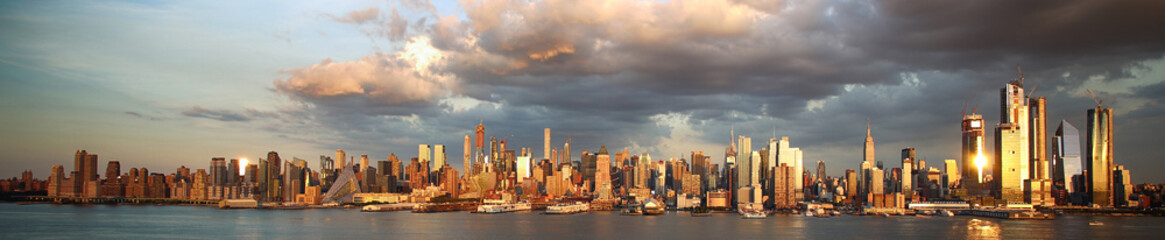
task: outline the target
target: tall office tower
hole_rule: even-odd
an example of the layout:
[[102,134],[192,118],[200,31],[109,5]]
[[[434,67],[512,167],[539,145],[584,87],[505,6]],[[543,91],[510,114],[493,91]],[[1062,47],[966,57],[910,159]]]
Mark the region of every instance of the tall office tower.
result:
[[870,124],[867,118],[867,135],[864,142],[863,153],[864,153],[863,157],[863,161],[868,162],[872,165],[875,164],[875,160],[876,154],[875,145],[872,137]]
[[84,181],[93,181],[98,180],[97,172],[97,168],[98,154],[87,154],[84,158],[83,164],[84,166],[84,170],[80,172],[82,172]]
[[774,168],[774,175],[772,184],[773,186],[773,193],[771,194],[775,208],[780,209],[796,208],[797,202],[795,198],[795,188],[793,178],[794,177],[793,168],[785,164],[780,164]]
[[858,191],[856,200],[855,205],[860,205],[860,203],[865,203],[870,192],[871,182],[872,177],[870,175],[870,171],[873,167],[873,163],[866,161],[862,161],[860,165],[860,169],[858,175],[859,180],[857,186]]
[[736,150],[736,157],[738,171],[737,172],[737,186],[734,188],[739,188],[748,186],[752,184],[752,165],[751,161],[753,161],[751,153],[751,138],[742,135],[737,137]]
[[826,176],[827,176],[825,162],[823,161],[818,161],[817,168],[817,173],[816,171],[818,181],[821,182],[825,182]]
[[434,171],[440,171],[447,162],[446,160],[446,156],[445,146],[440,144],[436,144],[438,145],[434,145],[433,156],[434,169],[437,169]]
[[216,157],[211,159],[210,173],[211,177],[210,181],[211,185],[211,190],[209,190],[210,199],[224,199],[224,187],[226,186],[227,176],[226,170],[227,172],[226,162],[225,158],[221,157]]
[[980,196],[984,196],[987,189],[983,186],[984,172],[988,162],[984,153],[985,131],[985,123],[981,115],[972,112],[970,115],[964,113],[961,126],[962,132],[962,167],[959,193],[954,194],[957,196],[966,198]]
[[[1014,147],[1009,149],[1007,153],[1002,155],[1008,155],[1015,157],[1015,161],[1019,161],[1015,168],[1019,176],[1019,189],[1021,193],[1026,191],[1028,186],[1023,184],[1031,178],[1030,174],[1031,151],[1031,129],[1030,109],[1028,101],[1023,88],[1023,78],[1020,74],[1020,80],[1010,82],[1001,89],[1001,124],[1010,124],[1011,131],[1015,132],[1015,137],[1018,142]],[[994,179],[998,180],[1003,180],[996,175]],[[995,138],[998,140],[1007,140],[997,137]],[[1002,143],[996,142],[997,147]],[[1015,151],[1014,155],[1009,151]],[[999,152],[999,147],[995,149]],[[997,158],[996,162],[1000,162]]]
[[[304,173],[307,164],[304,160],[293,157],[293,161],[287,161],[284,174],[283,173],[282,187],[283,191],[281,193],[280,199],[285,202],[294,202],[296,193],[297,194],[303,193],[304,184],[307,177]],[[367,157],[362,157],[362,164],[367,161]],[[362,175],[365,172],[361,172]]]
[[484,122],[482,120],[475,128],[475,148],[479,149],[483,149],[484,147],[485,128],[483,125]]
[[561,162],[555,164],[556,169],[560,164],[564,163],[569,164],[572,162],[571,157],[572,159],[571,152],[571,148],[570,144],[572,139],[568,137],[568,139],[565,143],[563,149]]
[[[692,173],[699,176],[701,180],[707,180],[709,175],[708,170],[709,164],[707,160],[704,156],[704,151],[691,151],[692,167]],[[706,189],[701,189],[701,195],[707,188],[706,184],[701,184],[701,186]]]
[[599,153],[595,156],[596,160],[596,166],[597,170],[595,174],[595,188],[597,197],[601,199],[608,199],[612,197],[611,192],[611,178],[610,180],[611,172],[611,160],[605,145],[602,145]]
[[804,196],[803,192],[804,180],[804,168],[802,158],[802,151],[798,148],[790,148],[790,142],[788,136],[782,136],[776,144],[776,150],[777,154],[776,156],[777,164],[784,164],[792,168],[793,168],[793,178],[795,190],[796,190],[794,194],[796,199],[801,200]]
[[1029,148],[1031,153],[1029,166],[1030,168],[1029,173],[1030,179],[1025,190],[1025,197],[1028,202],[1037,206],[1055,205],[1055,201],[1052,195],[1054,191],[1053,184],[1049,171],[1049,164],[1046,147],[1046,99],[1043,97],[1029,98],[1029,111],[1030,115],[1029,130]]
[[500,144],[496,137],[490,137],[489,155],[488,162],[495,164],[495,167],[499,168],[503,161],[498,161],[501,157]]
[[779,160],[777,156],[779,151],[778,143],[778,139],[773,136],[767,144],[767,155],[761,156],[767,159],[769,165],[765,167],[770,169],[780,165]]
[[860,182],[858,178],[857,172],[852,169],[846,169],[844,177],[846,182],[845,189],[845,193],[846,199],[851,199],[849,200],[854,201],[858,194],[858,183]]
[[899,182],[900,184],[899,189],[900,187],[901,192],[906,199],[910,199],[913,195],[913,190],[914,186],[912,181],[913,179],[912,171],[909,169],[913,168],[913,164],[911,159],[903,159],[902,164],[901,173]]
[[595,175],[596,169],[597,160],[595,155],[589,152],[584,150],[581,155],[580,160],[580,165],[578,170],[581,172],[582,177],[582,181],[589,181],[593,183]]
[[751,157],[749,163],[750,165],[748,169],[750,172],[748,175],[748,180],[747,185],[752,186],[759,184],[761,176],[760,177],[761,161],[761,154],[757,151],[751,151]]
[[108,163],[106,172],[105,177],[105,181],[108,182],[113,181],[117,181],[119,177],[121,174],[120,169],[120,165],[119,161],[109,161]]
[[1113,184],[1114,202],[1114,206],[1121,207],[1129,207],[1129,198],[1133,191],[1133,185],[1131,182],[1131,171],[1123,165],[1115,165],[1113,173]]
[[472,164],[471,160],[472,150],[471,140],[469,135],[465,135],[464,138],[463,161],[463,168],[462,173],[468,176],[472,174]]
[[[944,185],[944,188],[948,189],[952,188],[957,185],[960,178],[960,174],[959,169],[957,164],[957,160],[953,159],[947,159],[943,162],[945,162],[945,167],[944,165],[945,170],[944,174],[947,176],[946,180],[947,181],[940,183]],[[948,192],[943,194],[949,194]]]
[[[919,167],[919,162],[916,158],[916,153],[915,149],[911,147],[912,148],[906,148],[902,149],[901,154],[901,159],[904,160],[908,159],[912,161],[913,164],[911,169],[908,170],[918,171]],[[905,167],[903,170],[907,170]]]
[[336,152],[336,156],[335,160],[339,163],[336,167],[336,171],[340,171],[343,169],[347,166],[346,162],[347,158],[345,151],[339,148]]
[[418,147],[418,160],[420,164],[425,165],[426,165],[426,169],[432,169],[432,166],[428,164],[430,164],[431,158],[432,153],[431,146],[426,144],[419,144]]
[[403,175],[403,162],[393,153],[389,153],[391,154],[385,158],[388,163],[390,168],[384,169],[381,171],[386,175],[394,176],[400,180]]
[[531,178],[531,156],[528,155],[516,156],[517,165],[516,168],[516,180],[519,184],[524,182],[526,178]]
[[281,169],[282,161],[278,154],[274,151],[270,151],[267,156],[267,171],[265,176],[267,179],[267,184],[266,191],[267,201],[279,201],[282,191],[281,186]]
[[[1081,154],[1079,132],[1075,127],[1065,120],[1062,120],[1056,130],[1052,143],[1052,158],[1054,171],[1052,175],[1054,186],[1062,192],[1073,192],[1081,190],[1079,189],[1072,189],[1073,183],[1071,176],[1083,174],[1082,169]],[[1067,202],[1068,194],[1057,195],[1058,202],[1062,203]]]
[[240,166],[239,159],[230,159],[227,165],[226,178],[226,182],[228,186],[234,186],[241,181],[239,176],[240,170],[239,171]]
[[877,168],[870,168],[869,171],[870,181],[869,179],[870,185],[869,193],[874,194],[881,194],[885,193],[885,171],[881,169]]
[[[74,164],[74,171],[72,172],[76,172],[82,174],[85,172],[85,166],[86,158],[88,155],[86,151],[87,150],[79,150],[75,153]],[[78,180],[82,180],[79,178],[77,179],[71,179],[75,181]]]
[[1089,199],[1091,204],[1098,205],[1102,207],[1109,207],[1113,206],[1113,196],[1112,192],[1113,184],[1113,132],[1112,125],[1113,113],[1111,108],[1104,108],[1098,105],[1098,107],[1088,110],[1086,147],[1084,158],[1087,164],[1087,174],[1086,174]]
[[551,157],[550,149],[551,137],[551,129],[549,128],[545,128],[544,131],[544,154],[543,159],[550,159]]
[[1024,184],[1023,173],[1025,170],[1021,163],[1027,161],[1021,155],[1023,146],[1027,146],[1027,142],[1023,140],[1023,131],[1019,127],[1010,123],[1000,123],[996,129],[995,148],[996,152],[994,161],[993,170],[994,191],[999,194],[997,197],[1008,203],[1017,203],[1024,202]]

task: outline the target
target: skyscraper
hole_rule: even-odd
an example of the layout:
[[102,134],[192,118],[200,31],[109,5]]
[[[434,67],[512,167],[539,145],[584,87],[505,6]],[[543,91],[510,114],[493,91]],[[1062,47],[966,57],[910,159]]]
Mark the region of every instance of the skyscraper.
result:
[[1025,192],[1025,196],[1029,203],[1037,206],[1048,205],[1055,205],[1055,201],[1052,197],[1053,187],[1052,179],[1050,178],[1046,144],[1046,99],[1043,97],[1029,99],[1030,120],[1029,147],[1031,154],[1029,165],[1030,169],[1029,173],[1030,179]]
[[431,146],[426,144],[418,144],[418,160],[421,165],[426,165],[426,169],[432,169],[432,166],[430,165],[432,152]]
[[[446,163],[446,155],[445,146],[441,144],[436,144],[438,145],[434,145],[433,154],[433,159],[434,167],[435,171],[439,171],[443,168]],[[433,174],[436,175],[438,174]]]
[[818,181],[823,182],[825,182],[826,174],[826,169],[825,162],[823,161],[818,161],[817,164],[817,170],[816,174],[817,174]]
[[872,165],[875,164],[875,159],[876,155],[875,145],[872,137],[870,124],[867,118],[867,135],[864,142],[864,146],[863,150],[864,154],[863,157],[863,161],[868,162]]
[[544,131],[544,154],[543,159],[550,159],[551,157],[550,153],[551,133],[551,129],[549,128],[545,128]]
[[602,145],[600,150],[596,157],[596,165],[597,169],[595,177],[595,184],[596,194],[599,199],[608,199],[612,197],[611,193],[612,189],[610,175],[611,177],[611,160],[605,145]]
[[472,174],[472,164],[471,159],[472,151],[471,140],[469,135],[465,135],[464,139],[463,160],[463,168],[462,172],[466,175]]
[[743,136],[738,136],[736,147],[739,148],[736,150],[737,154],[737,185],[735,188],[741,188],[752,184],[751,175],[752,171],[751,144],[751,138]]
[[1022,136],[1025,131],[1016,126],[1009,123],[1002,123],[996,127],[995,163],[993,167],[994,190],[999,194],[998,198],[1010,203],[1015,203],[1024,202],[1023,174],[1024,170],[1021,163],[1026,161],[1021,156],[1021,146],[1027,146],[1026,141],[1022,141]]
[[[1075,127],[1065,120],[1062,120],[1057,128],[1053,140],[1052,150],[1053,172],[1052,176],[1054,184],[1058,189],[1070,192],[1084,191],[1084,189],[1072,189],[1071,186],[1074,186],[1071,176],[1083,174],[1082,169],[1080,142],[1079,131]],[[1062,198],[1068,198],[1065,194]]]
[[211,178],[210,180],[212,189],[210,190],[209,197],[211,199],[224,199],[224,187],[226,186],[227,176],[226,170],[227,172],[226,162],[225,158],[220,157],[216,157],[211,160],[210,172]]
[[336,170],[339,171],[345,168],[347,163],[346,162],[347,159],[346,154],[343,149],[337,149],[336,153],[336,157],[334,160],[338,161],[338,165],[336,166]]
[[906,199],[910,199],[913,195],[914,184],[913,183],[914,178],[912,170],[916,167],[914,164],[915,159],[914,158],[915,152],[915,148],[906,148],[902,150],[902,163],[900,183],[901,192]]
[[982,186],[985,168],[988,162],[984,153],[985,131],[985,123],[981,115],[973,113],[969,115],[964,114],[961,126],[962,128],[962,159],[959,190],[963,194],[954,194],[963,197],[968,197],[983,196],[983,191],[987,189]]
[[561,162],[555,163],[555,168],[559,167],[559,165],[563,163],[567,163],[568,164],[572,162],[571,157],[572,159],[571,152],[571,146],[570,146],[572,138],[567,137],[569,138],[568,139],[565,143],[563,149]]
[[1112,175],[1113,171],[1113,135],[1112,126],[1113,113],[1111,108],[1104,108],[1099,106],[1096,108],[1088,110],[1088,119],[1086,145],[1084,157],[1087,163],[1087,182],[1089,198],[1092,204],[1107,207],[1113,206],[1113,179]]
[[[1001,121],[1000,126],[997,126],[997,132],[1001,131],[1014,132],[1015,142],[1013,146],[1003,146],[1008,148],[1008,152],[1000,155],[998,146],[1003,143],[997,142],[997,156],[1013,156],[1018,163],[1015,166],[1018,176],[1018,180],[1012,179],[1006,179],[1010,181],[1019,181],[1016,183],[1021,194],[1028,189],[1024,183],[1030,179],[1030,172],[1031,150],[1030,146],[1031,136],[1031,124],[1029,103],[1024,91],[1023,84],[1023,78],[1020,74],[1020,79],[1016,81],[1012,81],[1007,84],[1000,90],[1001,104]],[[997,184],[1004,179],[994,176]],[[996,139],[1001,140],[1008,141],[997,136]],[[1001,161],[996,158],[996,162]],[[1006,124],[1010,126],[1002,126]]]

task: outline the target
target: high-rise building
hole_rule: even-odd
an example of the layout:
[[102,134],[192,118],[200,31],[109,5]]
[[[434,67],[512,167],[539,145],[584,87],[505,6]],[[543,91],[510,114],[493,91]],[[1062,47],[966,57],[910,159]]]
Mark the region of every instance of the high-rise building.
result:
[[803,191],[804,187],[804,168],[803,164],[802,153],[799,148],[790,148],[790,142],[788,136],[782,136],[776,144],[776,158],[777,164],[784,164],[793,169],[793,178],[795,191],[793,196],[798,200],[804,199],[804,195]]
[[417,157],[420,164],[427,165],[427,169],[431,168],[430,162],[432,153],[431,146],[426,144],[419,144],[418,147],[418,153]]
[[[266,194],[266,201],[281,201],[280,197],[283,191],[281,181],[282,181],[281,174],[281,169],[282,161],[278,153],[271,151],[267,155],[267,171],[265,176],[267,179]],[[347,168],[345,169],[351,170],[351,168]]]
[[748,184],[750,186],[759,184],[761,176],[760,174],[761,164],[761,154],[757,151],[751,151],[751,161],[749,161],[750,165],[751,166],[747,169],[751,172],[748,175]]
[[910,199],[913,195],[913,188],[914,190],[912,170],[915,167],[913,163],[914,159],[914,148],[907,148],[902,150],[902,160],[901,176],[899,181],[900,185],[899,187],[905,199]]
[[595,188],[597,197],[601,199],[608,199],[612,197],[611,192],[611,180],[610,178],[611,174],[610,170],[611,168],[611,160],[605,145],[602,145],[600,151],[595,157],[597,170],[595,174]]
[[1130,195],[1133,193],[1133,185],[1131,182],[1131,171],[1123,165],[1115,165],[1113,173],[1113,184],[1114,206],[1121,207],[1128,207]]
[[462,172],[466,175],[472,174],[472,168],[471,155],[472,151],[471,140],[469,135],[465,135],[464,139],[463,160],[463,168]]
[[818,161],[817,164],[817,173],[816,171],[818,181],[821,182],[825,182],[826,176],[827,176],[825,162],[823,161]]
[[1113,131],[1112,126],[1113,112],[1111,108],[1104,108],[1099,106],[1096,108],[1088,110],[1088,119],[1086,145],[1084,158],[1087,164],[1087,174],[1086,174],[1089,198],[1090,204],[1104,207],[1108,207],[1113,206],[1113,194],[1112,190],[1113,186]]
[[954,194],[961,197],[969,197],[984,196],[984,191],[988,189],[983,186],[984,172],[988,163],[987,156],[984,152],[985,132],[985,123],[981,115],[973,113],[969,115],[964,114],[961,126],[962,130],[962,170],[960,176],[959,191],[963,194]]
[[750,162],[752,161],[751,138],[743,136],[738,136],[736,147],[737,159],[737,185],[735,188],[740,188],[748,186],[752,184],[752,170],[753,164]]
[[863,153],[864,153],[863,157],[863,161],[868,162],[874,165],[876,156],[875,144],[872,137],[870,124],[867,118],[867,135],[864,142]]
[[[1083,191],[1083,189],[1072,189],[1071,186],[1074,186],[1071,176],[1083,174],[1082,167],[1083,165],[1081,155],[1079,131],[1075,127],[1065,120],[1061,120],[1053,138],[1052,150],[1053,172],[1052,176],[1053,180],[1053,185],[1059,190],[1070,193],[1072,192]],[[1057,197],[1061,203],[1066,202],[1067,194],[1064,194]]]
[[433,154],[433,158],[434,168],[441,170],[446,163],[446,156],[445,146],[440,144],[436,144],[438,145],[434,145]]
[[1022,137],[1024,130],[1019,129],[1019,127],[1010,123],[1002,123],[996,127],[995,163],[992,169],[993,171],[994,192],[999,194],[997,197],[1008,203],[1017,203],[1024,202],[1023,174],[1024,170],[1021,163],[1026,161],[1021,155],[1022,151],[1020,146],[1026,146],[1027,144]]
[[211,179],[210,180],[211,188],[208,194],[210,199],[224,199],[225,195],[224,190],[228,179],[226,161],[224,157],[216,157],[211,159],[210,170]]
[[571,150],[571,146],[570,146],[572,138],[567,137],[569,138],[568,139],[565,143],[563,149],[561,162],[557,163],[556,163],[555,167],[557,167],[561,164],[565,163],[568,164],[572,162]]
[[370,166],[369,165],[369,159],[367,155],[366,154],[362,154],[360,160],[359,164],[360,164],[359,168],[359,172],[364,173],[362,172],[367,172],[367,170]]
[[483,125],[483,121],[476,126],[475,131],[475,135],[476,141],[475,148],[480,149],[484,148],[484,144],[485,128]]
[[773,173],[773,191],[772,195],[775,208],[780,209],[785,209],[797,207],[797,200],[795,197],[794,174],[794,169],[786,164],[781,163],[781,164],[775,167]]
[[[1001,124],[1009,124],[1011,129],[1006,131],[1014,131],[1014,137],[1017,142],[1015,146],[1009,146],[1009,150],[1004,154],[998,153],[999,148],[996,148],[996,156],[1013,156],[1017,162],[1015,169],[1018,173],[1019,185],[1020,194],[1028,190],[1025,183],[1031,178],[1031,166],[1030,165],[1032,156],[1031,147],[1031,118],[1029,102],[1023,87],[1023,79],[1021,74],[1020,80],[1010,82],[1001,89]],[[996,182],[1000,182],[1001,178],[994,175]],[[997,140],[1010,141],[1007,139],[1002,139],[997,136]],[[998,147],[1001,143],[997,142]],[[1015,151],[1014,155],[1011,151]],[[996,162],[1000,162],[997,158]]]
[[1046,140],[1046,99],[1043,97],[1029,98],[1029,104],[1030,120],[1029,147],[1031,154],[1029,166],[1030,168],[1030,179],[1025,190],[1025,197],[1029,203],[1038,206],[1055,205],[1055,201],[1052,196],[1053,188],[1053,183],[1049,171],[1049,162],[1047,157]]
[[846,198],[850,200],[850,201],[854,201],[858,194],[858,185],[859,181],[857,172],[852,169],[846,169],[844,177],[845,177],[845,182],[846,184],[844,189]]
[[523,155],[521,156],[517,156],[516,177],[516,181],[519,183],[523,183],[525,178],[531,178],[531,156],[527,155]]
[[550,153],[551,133],[551,129],[549,128],[545,128],[544,131],[544,154],[543,159],[550,159],[551,157]]
[[[698,175],[700,179],[708,179],[708,170],[709,164],[707,160],[704,155],[703,151],[691,151],[692,167],[692,173]],[[701,189],[701,196],[702,192],[707,189]],[[700,184],[703,186],[706,184]]]
[[345,151],[339,148],[336,152],[336,156],[335,160],[339,162],[338,166],[336,166],[336,170],[339,171],[345,168],[347,163],[346,164],[347,157]]
[[[957,160],[953,159],[944,159],[945,165],[945,170],[944,174],[946,175],[946,181],[941,183],[944,189],[949,189],[957,185],[960,178],[960,173],[958,165]],[[950,194],[949,192],[943,194]]]

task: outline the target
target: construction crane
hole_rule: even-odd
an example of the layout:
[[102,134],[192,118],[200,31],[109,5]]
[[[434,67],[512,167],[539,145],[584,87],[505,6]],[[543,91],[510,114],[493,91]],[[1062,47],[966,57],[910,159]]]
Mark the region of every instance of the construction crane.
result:
[[1022,73],[1022,69],[1019,64],[1017,64],[1017,68],[1019,75],[1019,80],[1020,86],[1022,86],[1024,82],[1024,78]]
[[1102,106],[1103,105],[1103,101],[1096,96],[1089,88],[1088,90],[1087,90],[1090,95],[1091,98],[1096,102],[1098,107]]

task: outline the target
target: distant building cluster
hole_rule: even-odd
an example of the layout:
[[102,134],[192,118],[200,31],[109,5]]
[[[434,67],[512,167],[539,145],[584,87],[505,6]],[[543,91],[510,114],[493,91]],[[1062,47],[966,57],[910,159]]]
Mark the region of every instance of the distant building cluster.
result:
[[[672,208],[706,208],[756,210],[804,209],[807,203],[832,203],[839,206],[876,212],[906,209],[911,202],[962,201],[974,206],[1001,206],[1011,204],[1041,206],[1146,207],[1160,203],[1162,185],[1131,185],[1131,170],[1114,162],[1113,111],[1100,104],[1089,110],[1082,147],[1078,130],[1065,120],[1060,121],[1050,142],[1046,138],[1046,99],[1024,92],[1022,74],[1019,80],[1007,83],[1000,91],[1000,122],[994,125],[992,142],[987,140],[987,122],[975,110],[961,115],[961,159],[944,159],[942,169],[916,157],[916,148],[901,148],[900,167],[891,167],[877,160],[871,125],[868,121],[858,169],[846,169],[843,176],[827,176],[825,162],[818,161],[815,169],[805,170],[804,151],[792,145],[789,137],[773,137],[756,149],[751,138],[732,131],[722,164],[713,164],[710,154],[693,150],[690,155],[655,159],[647,153],[633,154],[626,148],[612,154],[604,144],[595,152],[584,150],[574,157],[569,136],[558,149],[551,140],[551,129],[545,128],[542,158],[534,157],[534,149],[507,146],[508,138],[486,137],[484,121],[472,129],[472,135],[464,135],[462,169],[450,167],[444,145],[419,144],[416,155],[403,160],[394,153],[373,164],[368,155],[351,155],[340,149],[332,156],[320,156],[318,168],[312,168],[306,160],[295,158],[285,162],[274,150],[251,164],[239,159],[211,158],[207,169],[179,168],[169,175],[134,167],[123,173],[119,161],[107,161],[104,175],[98,175],[98,156],[82,150],[76,151],[72,171],[55,164],[47,181],[36,180],[28,170],[21,177],[0,181],[4,191],[44,191],[51,197],[89,197],[166,198],[200,200],[253,199],[261,202],[310,205],[379,202],[392,203],[474,198],[501,201],[551,202],[566,199],[586,199],[599,204],[643,203],[654,198]],[[993,153],[984,146],[994,143]]]

